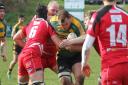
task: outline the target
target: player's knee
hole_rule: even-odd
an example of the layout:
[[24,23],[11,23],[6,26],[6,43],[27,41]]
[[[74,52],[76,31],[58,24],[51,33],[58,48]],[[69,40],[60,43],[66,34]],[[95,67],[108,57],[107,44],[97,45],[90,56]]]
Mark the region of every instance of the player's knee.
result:
[[66,81],[67,80],[71,80],[71,77],[69,76],[63,76],[59,78]]
[[75,79],[80,80],[84,80],[84,75],[81,74],[75,77],[77,78]]
[[18,85],[28,85],[28,83],[18,83]]
[[45,85],[44,82],[40,82],[36,81],[38,82],[33,82],[32,85]]
[[67,85],[72,84],[72,78],[69,76],[62,76],[61,78],[60,76],[60,80],[62,84],[63,85]]
[[59,76],[60,80],[65,81],[70,81],[68,80],[72,81],[72,78],[70,72],[61,72],[58,74],[58,78]]

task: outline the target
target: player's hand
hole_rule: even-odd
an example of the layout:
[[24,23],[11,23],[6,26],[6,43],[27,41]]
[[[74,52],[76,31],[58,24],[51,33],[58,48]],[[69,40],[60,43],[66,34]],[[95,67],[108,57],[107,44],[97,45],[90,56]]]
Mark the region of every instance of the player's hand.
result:
[[91,69],[89,65],[87,63],[86,65],[82,65],[81,70],[86,77],[90,77]]
[[65,39],[63,40],[62,41],[59,46],[61,48],[65,48],[65,47],[70,45],[70,44],[69,40]]

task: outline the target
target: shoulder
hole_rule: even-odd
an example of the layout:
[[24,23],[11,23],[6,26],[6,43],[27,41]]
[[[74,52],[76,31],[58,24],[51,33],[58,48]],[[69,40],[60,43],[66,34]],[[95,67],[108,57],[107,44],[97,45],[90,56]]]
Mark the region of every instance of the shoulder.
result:
[[58,20],[58,16],[52,16],[50,20],[50,24],[55,28],[57,28],[59,25]]
[[71,16],[71,19],[72,23],[82,24],[82,21],[81,21],[77,18],[73,16]]
[[6,24],[2,21],[0,21],[0,28],[2,28],[2,29],[6,27]]
[[84,29],[84,23],[77,18],[73,16],[71,16],[71,23],[77,28],[82,29],[80,28]]
[[54,22],[58,21],[58,16],[54,15],[56,16],[52,16],[50,20],[50,22]]

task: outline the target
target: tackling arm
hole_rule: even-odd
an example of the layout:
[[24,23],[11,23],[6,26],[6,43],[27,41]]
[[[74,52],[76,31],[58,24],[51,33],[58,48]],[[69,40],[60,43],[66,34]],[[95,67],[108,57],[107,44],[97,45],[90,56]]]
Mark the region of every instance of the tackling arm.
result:
[[92,47],[95,40],[95,38],[94,37],[87,34],[86,39],[83,45],[82,50],[82,62],[81,63],[82,67],[82,71],[83,69],[87,64],[88,58],[89,58],[89,54],[91,47]]
[[25,42],[23,40],[26,36],[24,34],[22,31],[23,30],[19,30],[13,37],[13,39],[19,46],[24,47],[25,46]]
[[51,35],[51,38],[55,44],[56,46],[60,47],[61,39],[60,41],[60,37],[59,39],[57,35],[53,35],[52,37]]

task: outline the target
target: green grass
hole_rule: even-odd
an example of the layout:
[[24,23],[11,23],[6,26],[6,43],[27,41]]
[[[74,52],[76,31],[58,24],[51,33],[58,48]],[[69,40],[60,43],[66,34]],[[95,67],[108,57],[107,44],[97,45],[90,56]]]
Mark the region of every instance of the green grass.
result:
[[[12,79],[8,80],[8,79],[6,75],[8,67],[9,64],[12,59],[12,42],[11,38],[7,38],[7,50],[8,60],[7,62],[3,62],[0,56],[0,73],[1,85],[17,85],[17,64],[15,67],[12,73]],[[91,63],[92,72],[90,78],[87,78],[85,81],[85,85],[97,85],[97,79],[99,75],[100,69],[99,57],[98,57],[97,53],[93,50],[91,54],[92,54],[90,58],[90,65]],[[58,80],[57,74],[56,74],[50,70],[48,69],[46,69],[45,72],[45,81],[46,85],[60,85],[59,78]]]

